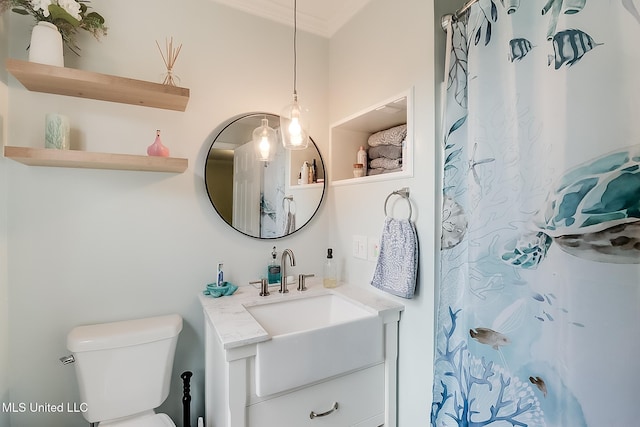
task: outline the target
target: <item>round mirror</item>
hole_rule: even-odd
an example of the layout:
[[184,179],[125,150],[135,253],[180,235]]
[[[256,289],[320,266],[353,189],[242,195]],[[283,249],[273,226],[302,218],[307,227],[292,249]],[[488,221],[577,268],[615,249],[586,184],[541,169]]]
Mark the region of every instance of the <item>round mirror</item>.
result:
[[[239,232],[257,238],[270,239],[279,238],[293,233],[304,227],[316,213],[323,199],[325,188],[325,169],[322,157],[314,141],[304,150],[286,150],[280,141],[279,116],[266,113],[250,113],[234,117],[217,128],[206,159],[204,175],[207,192],[213,206],[222,219]],[[254,131],[266,124],[275,131],[275,138],[268,147],[268,160],[259,160],[265,153],[265,145],[258,149],[253,139]]]

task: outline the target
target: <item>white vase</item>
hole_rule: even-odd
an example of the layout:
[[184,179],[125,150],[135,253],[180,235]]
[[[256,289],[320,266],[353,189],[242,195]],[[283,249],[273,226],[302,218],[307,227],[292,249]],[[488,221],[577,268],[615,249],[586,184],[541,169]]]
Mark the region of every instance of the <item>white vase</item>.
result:
[[32,29],[31,40],[29,50],[29,61],[39,63],[56,66],[64,67],[63,48],[62,36],[56,26],[49,22],[41,21]]

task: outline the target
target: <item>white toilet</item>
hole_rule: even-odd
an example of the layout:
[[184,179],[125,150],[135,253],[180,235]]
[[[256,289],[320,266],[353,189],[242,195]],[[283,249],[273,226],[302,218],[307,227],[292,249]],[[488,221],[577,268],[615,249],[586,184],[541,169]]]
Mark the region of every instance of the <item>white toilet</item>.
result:
[[168,396],[174,357],[178,336],[182,328],[182,317],[176,314],[141,319],[75,327],[69,333],[67,339],[67,348],[72,352],[80,391],[81,402],[86,410],[83,414],[88,423],[96,423],[100,427],[175,427],[173,421],[165,414],[155,414],[154,409],[161,405]]

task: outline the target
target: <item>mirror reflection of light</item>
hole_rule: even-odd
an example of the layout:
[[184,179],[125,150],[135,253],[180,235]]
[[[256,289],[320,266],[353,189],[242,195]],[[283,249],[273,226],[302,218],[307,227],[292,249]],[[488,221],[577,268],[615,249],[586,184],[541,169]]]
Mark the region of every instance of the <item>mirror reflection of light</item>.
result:
[[259,145],[260,157],[261,160],[266,160],[269,158],[270,150],[270,143],[268,137],[268,135],[263,134],[260,141]]
[[275,147],[277,143],[277,138],[275,130],[270,127],[267,119],[263,118],[261,121],[261,126],[253,130],[252,139],[255,146],[254,150],[258,161],[263,162],[268,162],[273,160]]

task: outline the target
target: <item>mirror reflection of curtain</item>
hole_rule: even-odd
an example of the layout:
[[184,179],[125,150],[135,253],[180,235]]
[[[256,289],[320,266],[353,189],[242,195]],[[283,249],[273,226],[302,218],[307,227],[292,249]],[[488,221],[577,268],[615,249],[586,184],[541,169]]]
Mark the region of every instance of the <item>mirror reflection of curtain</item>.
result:
[[[637,404],[640,379],[640,183],[640,80],[637,75],[640,65],[638,0],[604,1],[557,0],[521,1],[516,9],[506,10],[506,1],[482,0],[472,6],[467,22],[456,23],[448,38],[448,79],[444,125],[442,244],[437,312],[431,425],[440,427],[467,426],[638,426]],[[578,6],[566,13],[568,5]]]
[[233,204],[233,217],[232,224],[234,228],[246,234],[256,236],[260,235],[260,222],[261,217],[259,209],[261,197],[262,185],[262,171],[263,165],[259,162],[255,162],[253,146],[252,142],[248,142],[235,149],[234,154]]
[[285,195],[285,176],[288,170],[286,167],[287,153],[282,144],[277,144],[276,151],[273,161],[265,163],[263,163],[262,171],[264,178],[263,182],[269,185],[263,185],[261,192],[261,197],[260,220],[261,226],[259,235],[263,238],[272,238],[279,237],[285,234],[285,223],[287,212],[284,210],[287,205],[283,202]]

